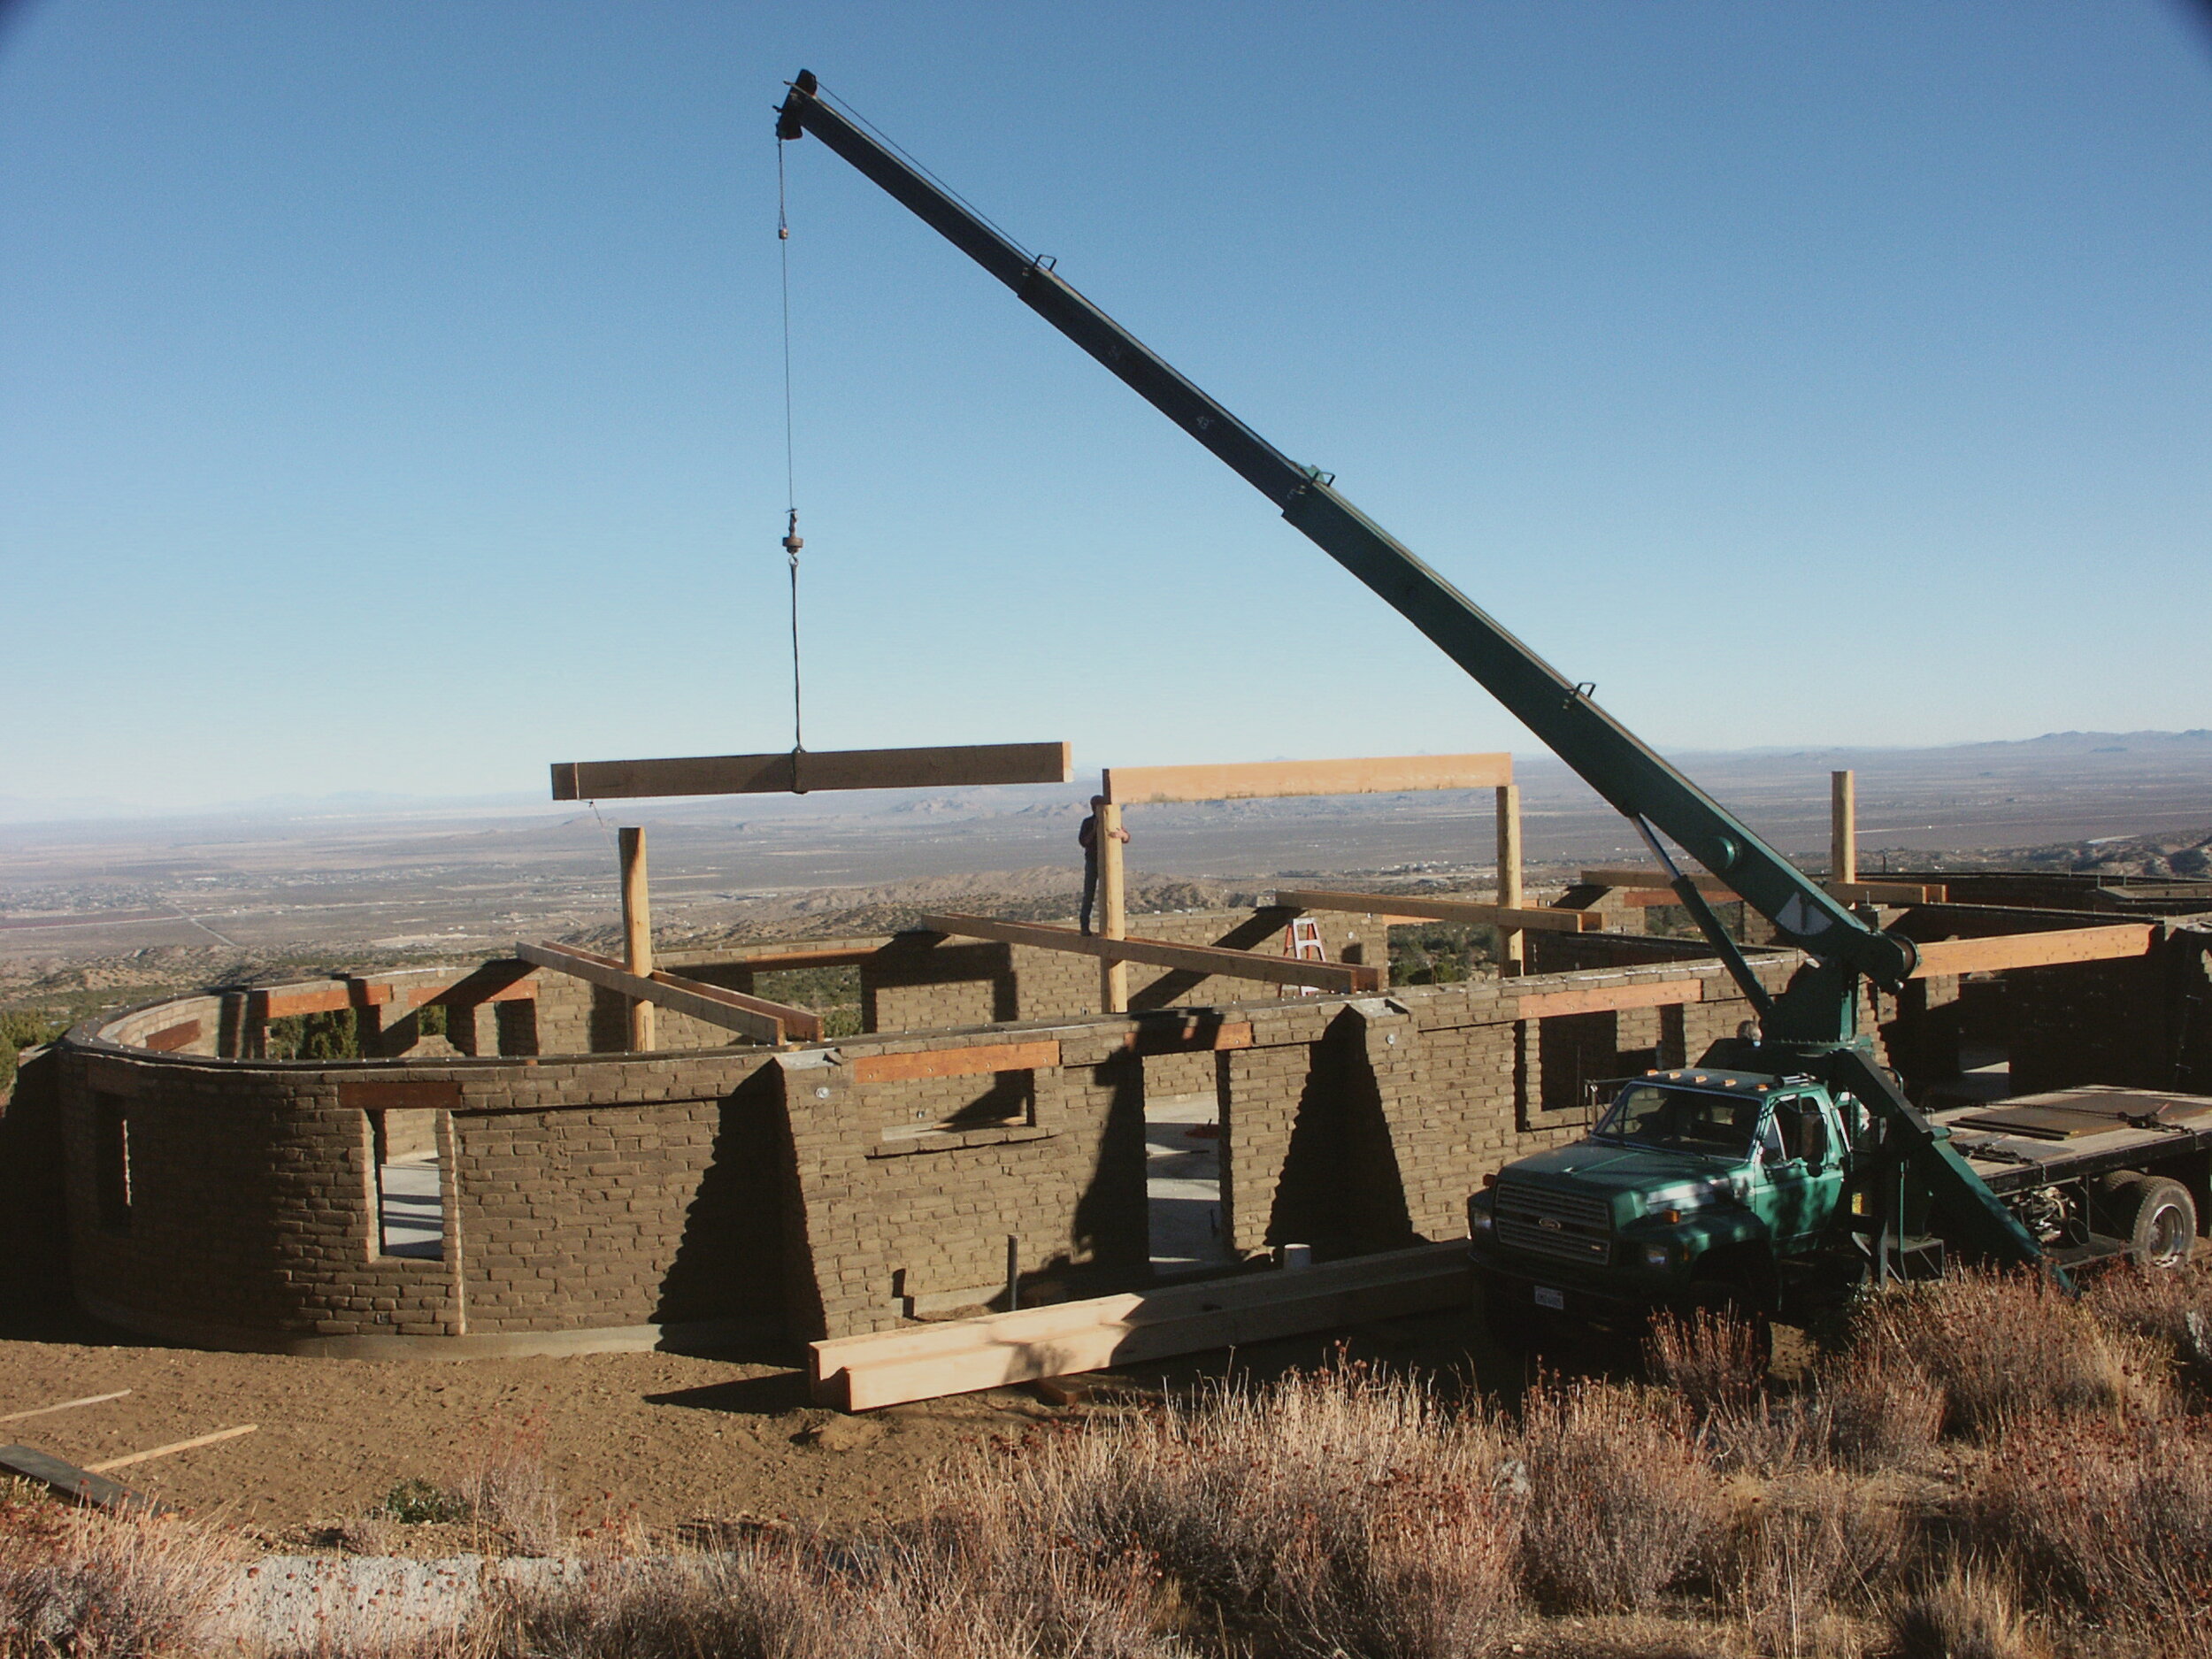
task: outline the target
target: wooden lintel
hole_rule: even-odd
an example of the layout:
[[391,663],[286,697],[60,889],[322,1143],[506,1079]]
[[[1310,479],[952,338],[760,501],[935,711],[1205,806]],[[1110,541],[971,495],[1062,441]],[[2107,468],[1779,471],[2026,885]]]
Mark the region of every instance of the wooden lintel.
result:
[[633,974],[615,960],[570,947],[521,941],[516,947],[517,956],[537,966],[565,973],[628,996],[649,1000],[664,1008],[766,1043],[778,1044],[788,1038],[814,1041],[822,1036],[820,1018],[812,1012],[658,972],[648,977]]
[[1106,769],[1102,789],[1110,801],[1118,805],[1304,796],[1490,788],[1512,781],[1510,753],[1444,756],[1362,757],[1325,760]]
[[1523,1019],[1694,1003],[1703,1000],[1703,979],[1685,979],[1523,995],[1516,999],[1516,1018]]
[[1060,1044],[1056,1040],[860,1056],[850,1063],[853,1082],[859,1084],[1056,1068],[1061,1064]]
[[2148,953],[2159,930],[2154,924],[2133,923],[1927,942],[1918,945],[1919,963],[1912,976],[1916,979],[2139,956]]
[[172,1052],[183,1048],[199,1039],[203,1031],[203,1022],[194,1019],[177,1024],[152,1033],[140,1041],[137,1046],[157,1052]]
[[273,987],[249,990],[246,1017],[250,1024],[314,1013],[340,1011],[356,1005],[347,981],[334,980],[323,984]]
[[[1671,892],[1671,885],[1663,872],[1654,869],[1625,868],[1601,868],[1581,870],[1578,879],[1580,885],[1620,889]],[[1720,879],[1702,872],[1693,872],[1691,878],[1698,892],[1708,896],[1728,900],[1736,897],[1734,890]]]
[[419,1006],[463,1007],[479,1003],[534,1000],[537,995],[536,970],[526,963],[512,959],[490,961],[443,987],[428,987],[414,994]]
[[1255,1030],[1249,1022],[1223,1022],[1214,1018],[1193,1017],[1171,1022],[1147,1017],[1124,1038],[1124,1048],[1146,1055],[1244,1049],[1253,1046]]
[[396,1078],[384,1079],[341,1079],[337,1088],[340,1105],[349,1110],[452,1110],[462,1105],[463,1094],[460,1082],[451,1079]]
[[1411,921],[1425,920],[1463,923],[1509,928],[1574,933],[1601,930],[1603,918],[1596,911],[1508,906],[1479,902],[1323,890],[1277,890],[1274,904],[1286,909],[1356,913]]
[[786,793],[910,787],[939,787],[1068,782],[1072,777],[1071,747],[1064,742],[765,754],[554,764],[551,770],[553,800],[600,800],[677,795]]
[[1191,946],[1137,938],[1110,940],[1057,926],[1008,922],[956,913],[923,916],[921,926],[945,934],[1086,955],[1103,960],[1121,960],[1209,975],[1221,975],[1277,984],[1310,986],[1325,991],[1363,995],[1383,989],[1383,971],[1375,965],[1308,961],[1217,947]]

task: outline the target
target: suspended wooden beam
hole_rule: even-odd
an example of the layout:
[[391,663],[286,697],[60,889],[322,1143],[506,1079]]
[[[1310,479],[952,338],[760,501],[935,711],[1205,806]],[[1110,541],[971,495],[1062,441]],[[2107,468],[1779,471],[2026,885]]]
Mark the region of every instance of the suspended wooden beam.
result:
[[1103,774],[1103,794],[1118,805],[1496,787],[1512,781],[1511,756],[1508,753],[1447,756],[1371,757],[1307,761],[1107,769]]
[[1072,777],[1071,746],[1064,742],[765,754],[554,764],[550,769],[553,800],[599,800],[678,795],[787,793],[911,787],[939,787],[1068,782]]
[[1209,975],[1219,975],[1284,985],[1310,986],[1324,991],[1363,995],[1384,989],[1383,969],[1376,965],[1307,961],[1218,947],[1191,946],[1137,938],[1115,940],[1083,935],[1074,929],[1041,924],[1014,923],[957,913],[924,915],[919,926],[941,933],[1090,956],[1103,961],[1119,960]]
[[1324,890],[1278,890],[1274,895],[1275,905],[1282,908],[1470,924],[1504,928],[1572,933],[1601,931],[1603,918],[1596,911],[1507,906],[1471,902]]
[[632,973],[616,960],[570,947],[521,941],[516,946],[517,956],[534,965],[567,974],[634,999],[649,999],[661,1007],[772,1045],[789,1040],[817,1041],[823,1035],[820,1017],[812,1012],[659,972],[644,977]]
[[1913,979],[2141,956],[2150,950],[2159,930],[2153,924],[2124,924],[1919,943],[1919,960]]

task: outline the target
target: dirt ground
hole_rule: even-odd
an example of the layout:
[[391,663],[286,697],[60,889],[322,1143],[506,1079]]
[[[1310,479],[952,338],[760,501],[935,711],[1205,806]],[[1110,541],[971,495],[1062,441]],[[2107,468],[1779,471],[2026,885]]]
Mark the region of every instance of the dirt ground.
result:
[[[0,1436],[84,1466],[239,1425],[257,1425],[253,1433],[116,1471],[111,1478],[159,1499],[296,1548],[375,1509],[403,1480],[453,1486],[491,1449],[538,1444],[574,1530],[633,1518],[659,1534],[695,1523],[780,1517],[832,1525],[915,1515],[927,1506],[935,1471],[980,1448],[1129,1408],[1156,1389],[1187,1389],[1231,1372],[1263,1376],[1336,1357],[1465,1377],[1490,1392],[1517,1388],[1520,1370],[1484,1355],[1472,1316],[1450,1312],[1133,1371],[1072,1407],[1055,1406],[1029,1388],[956,1397],[849,1417],[810,1406],[801,1371],[768,1362],[656,1353],[449,1362],[373,1362],[215,1353],[102,1341],[0,1340],[0,1416],[125,1388],[127,1398],[3,1425]],[[385,1547],[452,1548],[454,1541],[411,1526]]]

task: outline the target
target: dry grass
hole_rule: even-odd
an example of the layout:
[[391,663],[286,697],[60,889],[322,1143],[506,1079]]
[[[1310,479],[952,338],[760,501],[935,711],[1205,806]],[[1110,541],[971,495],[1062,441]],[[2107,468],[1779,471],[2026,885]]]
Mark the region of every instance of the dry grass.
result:
[[1947,1279],[1889,1293],[1872,1300],[1861,1322],[1854,1345],[1884,1349],[1914,1367],[1944,1393],[1947,1428],[1978,1440],[1993,1437],[2009,1419],[2055,1411],[2112,1417],[2162,1415],[2173,1406],[2167,1359],[2140,1336],[2104,1325],[2092,1310],[2039,1277],[2020,1272],[1966,1271]]
[[1100,1567],[1132,1558],[1157,1567],[1168,1601],[1183,1608],[1182,1624],[1274,1653],[1360,1655],[1383,1659],[1450,1659],[1479,1651],[1517,1595],[1513,1575],[1522,1498],[1510,1465],[1511,1436],[1487,1416],[1449,1417],[1424,1386],[1348,1366],[1252,1390],[1223,1389],[1196,1405],[1066,1438],[999,1469],[972,1469],[960,1504],[972,1515],[1016,1511],[1049,1537],[1068,1540]]
[[545,1454],[545,1431],[541,1423],[532,1417],[517,1425],[496,1425],[488,1432],[456,1494],[471,1517],[501,1532],[518,1555],[549,1557],[561,1550],[565,1537],[558,1489],[548,1469]]
[[1556,1610],[1630,1611],[1647,1608],[1700,1557],[1718,1519],[1717,1477],[1700,1452],[1691,1413],[1678,1399],[1655,1390],[1594,1380],[1532,1390],[1524,1407],[1522,1450],[1528,1487],[1521,1549],[1523,1581],[1542,1606]]
[[1987,1574],[1954,1571],[1929,1587],[1900,1595],[1886,1609],[1887,1647],[1890,1659],[2042,1659],[2047,1650],[2036,1637],[2016,1600],[2000,1580]]
[[1915,1467],[1936,1445],[1944,1425],[1947,1393],[1901,1346],[1878,1331],[1870,1338],[1866,1334],[1842,1353],[1824,1357],[1815,1369],[1815,1386],[1823,1411],[1831,1455],[1844,1467],[1869,1471]]
[[2183,1268],[2164,1270],[2120,1266],[2101,1273],[2084,1289],[2083,1303],[2105,1323],[2162,1346],[2201,1394],[2212,1391],[2212,1263],[2201,1260]]
[[173,1518],[113,1517],[42,1501],[0,1501],[0,1656],[70,1655],[74,1659],[135,1659],[136,1655],[186,1650],[192,1646],[241,1551],[226,1535]]
[[1865,1483],[1832,1471],[1803,1471],[1769,1484],[1740,1505],[1723,1537],[1712,1576],[1727,1605],[1740,1617],[1765,1651],[1792,1658],[1819,1650],[1832,1610],[1858,1611],[1871,1605],[1882,1583],[1896,1570],[1909,1539],[1909,1526],[1893,1502]]
[[2202,1635],[2212,1615],[2212,1436],[2200,1419],[2184,1418],[2116,1423],[2048,1413],[2014,1420],[1995,1448],[1962,1510],[1972,1535],[2001,1548],[2023,1592],[2122,1624],[2194,1624]]

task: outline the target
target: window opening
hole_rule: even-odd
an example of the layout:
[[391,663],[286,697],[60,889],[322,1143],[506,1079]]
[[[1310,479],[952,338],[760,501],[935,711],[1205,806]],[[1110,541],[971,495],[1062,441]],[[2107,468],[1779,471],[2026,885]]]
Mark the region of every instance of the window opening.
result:
[[133,1197],[128,1102],[118,1095],[100,1092],[94,1096],[96,1129],[98,1139],[96,1153],[96,1175],[98,1209],[103,1225],[112,1232],[128,1231]]
[[1229,1264],[1232,1257],[1222,1216],[1220,1087],[1217,1084],[1202,1091],[1155,1097],[1148,1087],[1145,1102],[1147,1203],[1150,1263],[1156,1277],[1203,1272]]
[[375,1176],[374,1194],[378,1233],[378,1255],[430,1260],[442,1259],[443,1220],[442,1183],[437,1141],[437,1112],[432,1109],[374,1110],[369,1113]]

